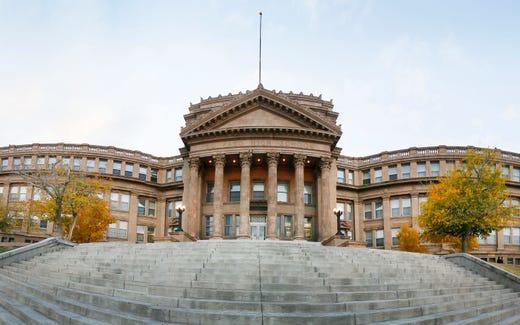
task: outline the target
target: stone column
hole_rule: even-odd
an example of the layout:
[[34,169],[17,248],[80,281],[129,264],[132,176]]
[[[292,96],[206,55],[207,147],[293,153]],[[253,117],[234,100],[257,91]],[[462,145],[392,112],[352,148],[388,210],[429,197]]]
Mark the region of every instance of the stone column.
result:
[[321,194],[321,206],[320,211],[321,213],[318,219],[319,237],[320,241],[324,240],[328,238],[336,233],[336,221],[330,205],[330,182],[331,160],[330,158],[321,158],[320,164],[321,178],[320,184]]
[[418,192],[414,191],[411,194],[411,221],[412,227],[418,230],[419,230],[418,219],[419,213],[420,215],[419,208],[419,196]]
[[383,217],[384,239],[384,249],[386,249],[390,250],[392,247],[391,221],[390,197],[386,193],[383,197]]
[[166,236],[168,227],[166,212],[166,203],[164,198],[162,198],[156,201],[156,225],[155,236],[158,237],[162,237]]
[[213,235],[210,239],[222,239],[223,231],[223,212],[222,214],[223,204],[224,169],[225,163],[225,155],[214,155],[213,158],[215,167],[214,184],[213,216],[214,224],[214,228]]
[[295,184],[296,188],[295,191],[296,195],[295,202],[295,240],[304,240],[304,208],[305,210],[304,201],[304,167],[306,156],[302,155],[294,155],[295,179]]
[[130,194],[129,210],[128,221],[127,230],[128,242],[132,243],[136,243],[137,239],[137,212],[138,198],[137,194],[133,193]]
[[267,220],[267,239],[275,239],[276,237],[275,226],[276,228],[277,204],[277,168],[279,153],[267,153],[268,161],[268,188],[267,199],[268,203]]
[[363,209],[363,205],[361,201],[355,201],[354,204],[354,210],[353,215],[354,219],[355,239],[357,241],[363,241],[364,239],[364,224]]
[[250,217],[249,213],[250,211],[251,189],[251,181],[250,170],[252,154],[250,152],[240,153],[241,172],[240,201],[240,220],[239,239],[249,239],[250,237],[249,230],[250,226],[249,225]]
[[189,161],[190,176],[189,179],[190,180],[189,193],[187,193],[187,200],[186,205],[187,211],[183,215],[182,225],[184,230],[191,235],[198,237],[196,230],[199,217],[197,214],[197,205],[200,204],[200,198],[197,197],[198,191],[198,184],[199,165],[200,163],[199,158],[190,158]]

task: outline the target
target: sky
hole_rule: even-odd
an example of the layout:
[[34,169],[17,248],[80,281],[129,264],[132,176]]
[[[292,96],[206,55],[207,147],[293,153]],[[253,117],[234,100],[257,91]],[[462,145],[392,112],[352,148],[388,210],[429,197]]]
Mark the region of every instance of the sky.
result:
[[115,146],[162,156],[177,155],[182,144],[179,133],[190,103],[208,97],[256,88],[258,81],[258,11],[263,11],[263,37],[262,84],[268,89],[318,94],[333,100],[344,135],[338,144],[344,155],[361,156],[416,146],[445,145],[471,145],[520,152],[520,1],[414,1],[320,1],[316,0],[234,1],[124,1],[66,0],[62,1],[0,0],[0,147],[12,144],[67,142]]

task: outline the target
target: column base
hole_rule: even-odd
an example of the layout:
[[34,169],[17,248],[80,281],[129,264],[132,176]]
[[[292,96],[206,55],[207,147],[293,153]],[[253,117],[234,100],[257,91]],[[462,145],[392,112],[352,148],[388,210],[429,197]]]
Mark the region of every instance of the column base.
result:
[[197,239],[187,233],[183,232],[178,232],[170,234],[170,240],[174,242],[192,242],[197,240]]
[[249,240],[251,239],[249,235],[239,235],[237,239],[238,240]]
[[219,236],[214,236],[209,239],[211,240],[223,240],[223,237]]

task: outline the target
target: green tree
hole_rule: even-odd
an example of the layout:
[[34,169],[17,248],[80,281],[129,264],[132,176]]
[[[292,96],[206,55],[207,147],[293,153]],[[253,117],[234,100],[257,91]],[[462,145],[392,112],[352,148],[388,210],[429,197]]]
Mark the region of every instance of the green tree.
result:
[[440,177],[439,182],[430,186],[428,192],[428,198],[422,207],[423,212],[419,217],[419,224],[424,231],[423,235],[427,239],[434,242],[442,242],[449,238],[457,238],[460,242],[463,253],[468,251],[470,239],[479,236],[486,237],[494,230],[502,229],[512,217],[514,212],[513,208],[503,204],[509,195],[503,178],[497,165],[496,152],[492,150],[485,150],[481,152],[477,152],[470,150],[464,159],[462,167],[453,171],[446,177]]
[[6,205],[3,201],[1,197],[0,198],[0,232],[7,232],[11,229],[13,222],[13,220],[8,211],[8,209]]

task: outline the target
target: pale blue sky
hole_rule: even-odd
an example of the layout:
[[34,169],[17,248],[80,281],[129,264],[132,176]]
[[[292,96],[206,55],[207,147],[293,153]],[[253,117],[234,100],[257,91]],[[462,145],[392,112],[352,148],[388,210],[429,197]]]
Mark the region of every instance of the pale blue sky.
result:
[[365,155],[407,147],[444,144],[495,147],[520,152],[520,1],[171,1],[0,1],[0,116],[10,122],[0,128],[0,145],[40,142],[74,142],[118,146],[158,155],[175,155],[182,144],[178,135],[189,103],[204,97],[255,88],[257,84],[257,11],[264,11],[263,84],[268,89],[320,94],[326,99],[333,98],[343,129],[343,136],[339,144],[345,155]]

